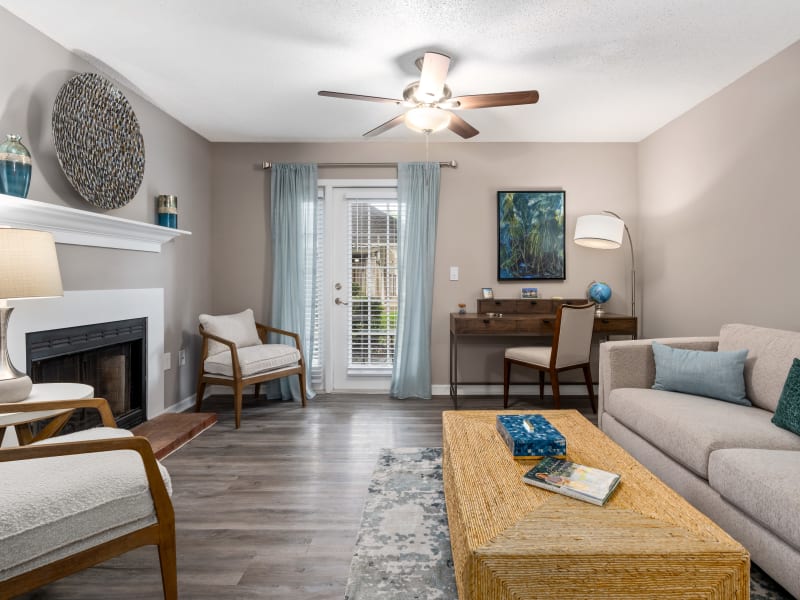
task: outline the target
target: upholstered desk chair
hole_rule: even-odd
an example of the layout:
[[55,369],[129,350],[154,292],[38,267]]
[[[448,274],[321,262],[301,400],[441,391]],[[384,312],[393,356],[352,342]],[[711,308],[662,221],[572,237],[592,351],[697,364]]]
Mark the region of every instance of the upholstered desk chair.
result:
[[508,408],[509,383],[511,364],[538,370],[539,378],[540,401],[543,401],[545,372],[549,373],[555,409],[560,408],[560,398],[558,372],[574,369],[582,369],[593,410],[597,411],[590,367],[590,355],[595,313],[594,302],[584,305],[562,305],[558,308],[554,330],[552,346],[513,347],[506,349],[504,360],[504,408]]
[[[298,375],[302,405],[306,407],[306,384],[305,367],[299,334],[256,323],[252,309],[247,309],[238,314],[215,316],[204,314],[200,315],[199,331],[202,338],[202,346],[196,397],[196,410],[200,412],[202,399],[207,385],[224,385],[233,388],[234,398],[235,427],[240,428],[243,388],[249,385],[255,385],[255,397],[259,396],[260,384],[272,380],[293,375]],[[266,343],[269,331],[294,339],[294,345]]]
[[24,447],[3,447],[0,453],[0,599],[12,598],[144,545],[157,545],[159,554],[164,599],[177,599],[176,555],[174,513],[170,498],[171,486],[169,475],[155,458],[148,440],[117,428],[107,402],[102,398],[51,402],[0,404],[0,413],[25,412],[69,408],[96,408],[105,426],[43,440]]

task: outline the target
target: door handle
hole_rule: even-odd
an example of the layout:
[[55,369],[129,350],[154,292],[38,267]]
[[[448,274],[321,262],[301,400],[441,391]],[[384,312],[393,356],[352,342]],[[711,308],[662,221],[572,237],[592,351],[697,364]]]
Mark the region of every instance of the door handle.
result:
[[337,297],[336,297],[334,301],[336,305],[348,305],[349,303],[345,301],[341,300],[341,298]]

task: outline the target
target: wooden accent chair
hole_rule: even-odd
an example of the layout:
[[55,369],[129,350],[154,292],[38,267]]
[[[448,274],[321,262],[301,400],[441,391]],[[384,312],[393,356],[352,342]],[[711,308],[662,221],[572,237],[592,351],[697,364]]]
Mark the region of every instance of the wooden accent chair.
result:
[[0,549],[0,599],[12,598],[144,545],[157,545],[159,554],[164,600],[177,600],[177,580],[174,513],[170,498],[168,473],[156,460],[148,440],[116,427],[111,411],[105,399],[95,398],[18,404],[0,404],[0,413],[25,412],[71,408],[93,408],[99,411],[104,426],[37,442],[27,446],[0,448]]
[[504,359],[504,408],[508,408],[509,383],[511,364],[538,370],[540,401],[544,398],[544,388],[545,372],[549,373],[555,409],[560,408],[560,398],[558,372],[582,368],[593,411],[597,411],[590,367],[590,355],[595,313],[594,302],[584,305],[562,305],[558,307],[552,346],[514,347],[506,349]]
[[[199,331],[202,338],[202,347],[196,395],[196,411],[200,411],[206,385],[225,385],[233,388],[234,396],[235,428],[240,428],[241,419],[243,387],[255,384],[255,397],[259,396],[260,384],[272,380],[293,375],[298,375],[302,405],[306,407],[306,381],[305,368],[300,337],[296,333],[256,323],[251,308],[240,313],[220,316],[200,315]],[[292,338],[295,346],[267,343],[267,336],[270,332]]]

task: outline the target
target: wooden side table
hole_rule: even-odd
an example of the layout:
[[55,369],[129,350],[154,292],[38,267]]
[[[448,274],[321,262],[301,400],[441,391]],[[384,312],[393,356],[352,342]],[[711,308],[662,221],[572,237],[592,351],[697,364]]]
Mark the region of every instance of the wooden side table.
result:
[[[7,427],[11,426],[15,428],[18,445],[26,445],[57,434],[66,424],[74,412],[74,408],[63,410],[46,410],[31,412],[7,413],[0,414],[0,443],[1,445]],[[19,404],[32,404],[38,402],[94,398],[94,387],[85,384],[73,383],[41,383],[33,385],[30,396]],[[45,418],[52,418],[51,422],[46,425],[38,434],[34,435],[29,424]]]

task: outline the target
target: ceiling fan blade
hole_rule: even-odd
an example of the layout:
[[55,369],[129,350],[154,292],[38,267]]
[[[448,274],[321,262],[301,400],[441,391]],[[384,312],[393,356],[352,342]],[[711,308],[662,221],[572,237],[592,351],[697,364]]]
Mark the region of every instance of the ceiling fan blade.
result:
[[480,132],[456,114],[451,113],[451,118],[448,127],[449,129],[463,138],[466,139],[473,137]]
[[442,98],[443,90],[451,59],[446,55],[434,52],[426,52],[423,57],[420,79],[418,88],[416,92],[417,99],[422,102],[434,102]]
[[363,137],[373,137],[385,132],[397,126],[404,122],[405,118],[405,113],[403,113],[386,122],[371,130],[363,134]]
[[448,102],[456,105],[451,108],[466,109],[472,109],[536,103],[539,99],[539,93],[535,90],[525,91],[470,95],[451,98]]
[[404,100],[388,98],[371,96],[337,92],[329,91],[319,91],[317,95],[321,96],[337,98],[359,100],[384,103],[390,103],[398,105],[402,105]]

